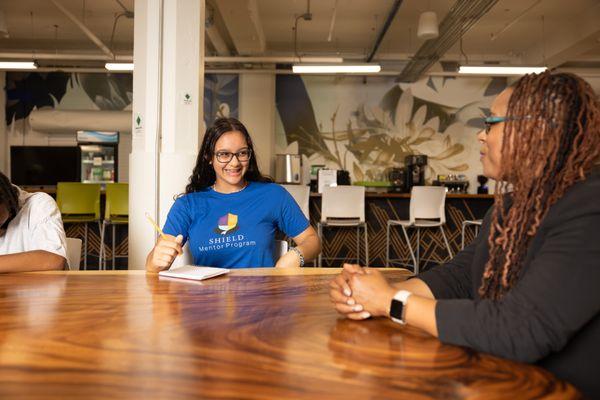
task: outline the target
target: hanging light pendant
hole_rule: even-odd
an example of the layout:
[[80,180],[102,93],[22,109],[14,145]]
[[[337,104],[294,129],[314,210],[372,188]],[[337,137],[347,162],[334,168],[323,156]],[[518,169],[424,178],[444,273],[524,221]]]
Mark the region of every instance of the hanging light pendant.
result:
[[439,36],[438,23],[437,14],[433,11],[427,11],[420,14],[417,33],[418,37],[426,40],[435,38]]

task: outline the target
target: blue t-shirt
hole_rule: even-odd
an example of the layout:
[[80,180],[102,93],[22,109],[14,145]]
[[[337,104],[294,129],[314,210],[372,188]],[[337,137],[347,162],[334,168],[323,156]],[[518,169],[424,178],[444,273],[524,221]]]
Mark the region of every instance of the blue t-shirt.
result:
[[274,237],[276,228],[293,238],[308,228],[309,222],[291,195],[282,187],[273,183],[250,182],[247,186],[239,192],[228,194],[219,193],[210,188],[185,195],[177,199],[169,212],[163,232],[174,236],[183,235],[185,244],[189,239],[189,247],[196,265],[230,268],[274,267],[273,252]]

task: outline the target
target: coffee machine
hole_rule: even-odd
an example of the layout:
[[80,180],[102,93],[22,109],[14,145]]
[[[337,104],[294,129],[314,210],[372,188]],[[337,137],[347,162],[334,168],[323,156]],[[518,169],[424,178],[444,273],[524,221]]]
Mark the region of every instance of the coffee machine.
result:
[[402,193],[406,192],[406,168],[399,168],[395,167],[389,169],[388,174],[388,179],[390,183],[390,188],[389,186],[388,192],[397,193]]
[[407,171],[406,183],[406,187],[407,191],[411,190],[413,186],[425,186],[425,169],[427,165],[427,155],[410,155],[405,157],[405,163]]

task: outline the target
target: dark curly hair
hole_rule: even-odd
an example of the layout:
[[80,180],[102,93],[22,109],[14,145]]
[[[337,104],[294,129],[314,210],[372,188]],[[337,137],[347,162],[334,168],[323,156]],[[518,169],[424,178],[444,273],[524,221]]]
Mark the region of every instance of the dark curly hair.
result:
[[251,152],[251,157],[249,161],[248,168],[244,176],[245,181],[268,182],[272,182],[271,178],[262,175],[259,169],[257,162],[256,154],[254,150],[252,140],[245,126],[238,120],[234,118],[218,118],[214,123],[205,133],[199,154],[198,153],[196,164],[185,190],[185,194],[191,193],[203,190],[213,185],[216,179],[216,175],[212,165],[210,163],[213,157],[216,143],[221,136],[228,132],[238,132],[242,133]]
[[9,213],[9,217],[6,221],[1,228],[5,229],[12,220],[17,214],[19,210],[19,204],[18,200],[19,196],[19,192],[17,188],[11,184],[10,180],[2,173],[0,171],[0,205],[5,205]]
[[[490,254],[479,290],[480,296],[499,300],[517,281],[530,243],[551,206],[561,198],[572,185],[587,178],[600,157],[600,102],[589,84],[573,74],[545,72],[537,75],[526,75],[517,82],[509,99],[507,115],[532,117],[506,121],[503,134],[501,177],[507,181],[501,181],[497,190],[489,237]],[[512,185],[512,207],[506,207],[504,193],[508,192]]]

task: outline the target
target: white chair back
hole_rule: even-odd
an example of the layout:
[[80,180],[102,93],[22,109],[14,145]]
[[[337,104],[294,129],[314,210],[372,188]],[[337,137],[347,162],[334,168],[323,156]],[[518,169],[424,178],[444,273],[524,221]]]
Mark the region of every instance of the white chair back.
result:
[[411,191],[410,207],[409,212],[410,223],[414,223],[416,219],[439,219],[441,223],[445,223],[445,201],[447,189],[442,186],[414,186]]
[[67,258],[68,266],[69,270],[80,270],[80,262],[82,247],[82,240],[77,238],[66,238],[66,246]]
[[361,223],[365,221],[365,186],[337,186],[335,187],[323,187],[321,210],[321,222],[325,222],[329,219],[342,218],[357,218]]
[[280,240],[275,240],[274,243],[273,259],[276,264],[277,260],[286,253],[287,253],[288,249],[288,244],[286,241]]
[[310,220],[309,213],[310,187],[306,185],[280,185],[283,187],[290,193],[308,220],[309,218]]

